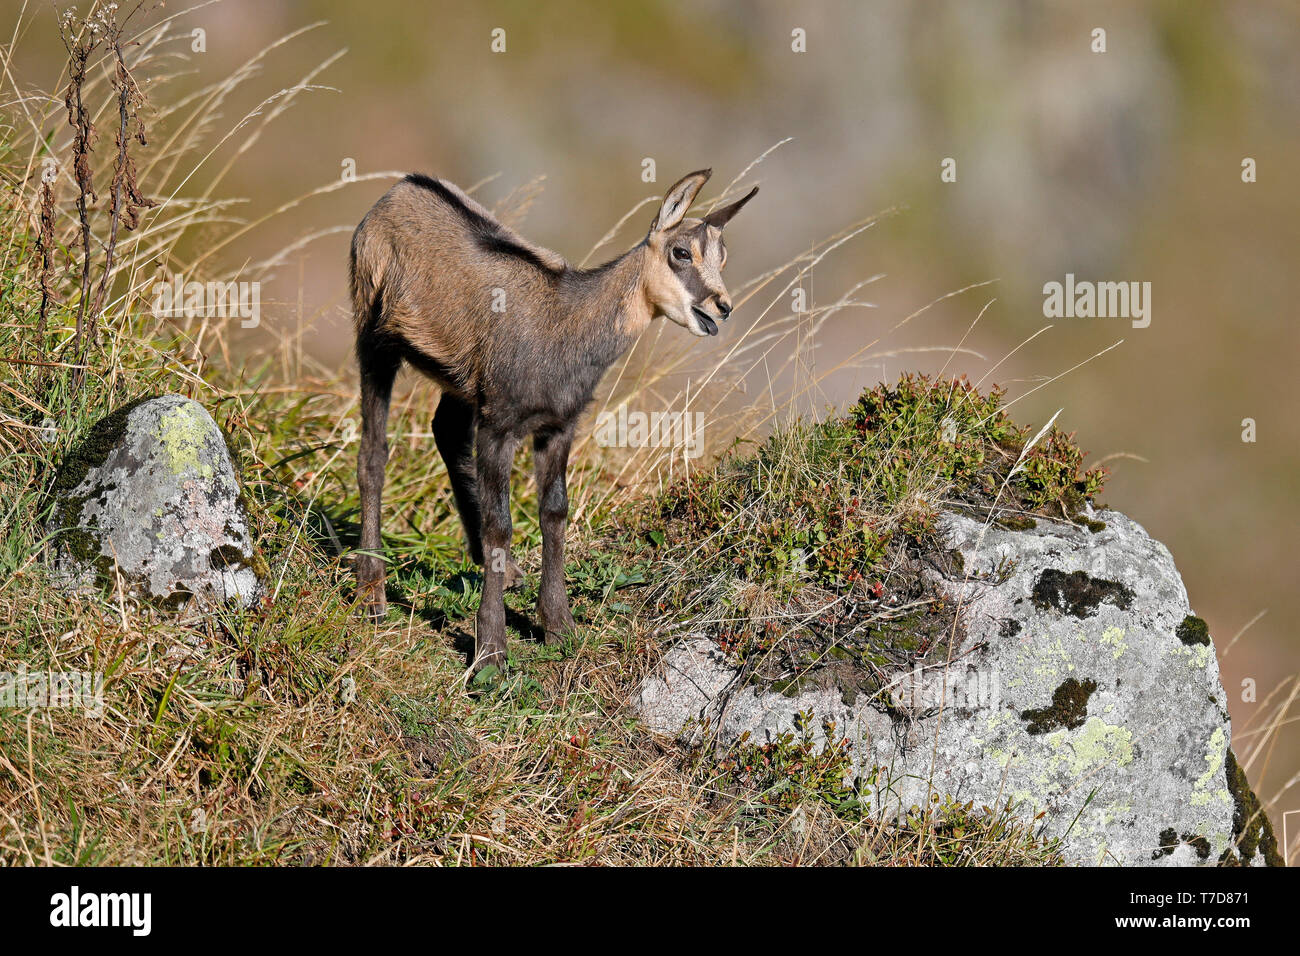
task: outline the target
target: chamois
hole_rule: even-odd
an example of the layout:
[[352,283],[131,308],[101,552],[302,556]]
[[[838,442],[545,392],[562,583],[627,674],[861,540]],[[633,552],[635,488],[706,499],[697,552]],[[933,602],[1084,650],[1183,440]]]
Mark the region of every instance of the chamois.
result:
[[699,219],[684,217],[712,170],[687,174],[668,190],[645,238],[628,252],[594,269],[573,268],[558,254],[527,241],[451,183],[414,173],[393,186],[365,215],[351,238],[350,274],[360,378],[362,429],[358,466],[362,521],[360,552],[355,558],[359,599],[376,619],[386,611],[381,535],[381,502],[388,452],[386,424],[394,378],[404,361],[441,386],[431,431],[447,469],[472,560],[484,568],[474,667],[504,666],[507,649],[503,592],[523,575],[510,554],[509,476],[515,451],[523,437],[532,435],[543,544],[537,618],[550,644],[574,628],[564,580],[564,539],[568,513],[566,469],[575,427],[603,374],[656,317],[665,316],[698,336],[715,335],[733,308],[720,274],[726,260],[722,228],[758,190]]

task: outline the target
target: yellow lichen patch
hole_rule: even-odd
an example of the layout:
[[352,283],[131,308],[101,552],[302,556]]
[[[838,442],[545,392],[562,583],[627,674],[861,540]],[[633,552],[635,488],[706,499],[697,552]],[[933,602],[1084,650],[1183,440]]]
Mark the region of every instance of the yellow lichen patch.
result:
[[1100,820],[1099,830],[1108,828],[1116,821],[1126,818],[1132,814],[1132,806],[1129,804],[1115,804],[1108,808],[1103,808],[1099,814]]
[[1222,727],[1216,727],[1208,742],[1207,753],[1203,756],[1208,768],[1194,784],[1190,802],[1194,806],[1204,806],[1214,801],[1226,803],[1232,799],[1225,788],[1221,787],[1215,790],[1210,790],[1210,784],[1221,772],[1227,750],[1227,737]]
[[[1045,641],[1036,642],[1027,649],[1017,653],[1017,663],[1020,670],[1029,672],[1041,683],[1059,683],[1062,675],[1062,664],[1066,673],[1075,671],[1074,660],[1059,636],[1052,639],[1050,645]],[[1019,676],[1008,681],[1008,687],[1022,686],[1025,680]]]
[[168,410],[161,415],[159,439],[165,454],[169,471],[174,475],[196,473],[209,480],[213,474],[212,465],[201,462],[200,455],[208,427],[207,419],[194,405],[184,404]]
[[1054,771],[1065,767],[1074,778],[1107,762],[1121,768],[1133,760],[1132,734],[1122,726],[1106,724],[1100,717],[1093,716],[1080,731],[1057,731],[1046,738],[1048,744],[1059,752],[1048,761],[1048,771]]
[[993,736],[1002,724],[1012,719],[1012,713],[1008,711],[1003,711],[988,717],[984,718],[982,730],[988,737],[971,737],[971,743],[978,747],[983,747],[987,740]]
[[1208,664],[1213,650],[1211,645],[1203,645],[1187,646],[1179,644],[1175,644],[1166,647],[1163,653],[1183,656],[1192,667],[1198,669],[1204,669]]
[[1128,643],[1124,640],[1126,631],[1122,628],[1113,626],[1106,629],[1103,633],[1100,639],[1102,644],[1113,647],[1113,657],[1118,660],[1125,652],[1128,648]]
[[1020,754],[1009,753],[998,748],[989,748],[986,752],[990,760],[995,762],[1004,769],[1023,763],[1023,758]]

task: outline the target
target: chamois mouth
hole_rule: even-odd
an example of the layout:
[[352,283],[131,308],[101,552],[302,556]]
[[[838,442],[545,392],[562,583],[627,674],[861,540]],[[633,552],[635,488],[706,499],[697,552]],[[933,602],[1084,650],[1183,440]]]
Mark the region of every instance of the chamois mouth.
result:
[[708,313],[698,307],[693,306],[692,311],[708,335],[714,336],[718,334],[718,325]]

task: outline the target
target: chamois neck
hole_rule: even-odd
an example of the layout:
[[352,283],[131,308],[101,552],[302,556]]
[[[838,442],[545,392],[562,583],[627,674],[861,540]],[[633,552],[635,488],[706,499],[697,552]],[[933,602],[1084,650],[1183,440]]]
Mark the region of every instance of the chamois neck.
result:
[[592,269],[570,269],[565,272],[561,288],[563,305],[570,318],[568,325],[587,347],[599,340],[607,341],[614,350],[612,361],[644,331],[653,315],[642,282],[646,246],[644,242],[613,259]]

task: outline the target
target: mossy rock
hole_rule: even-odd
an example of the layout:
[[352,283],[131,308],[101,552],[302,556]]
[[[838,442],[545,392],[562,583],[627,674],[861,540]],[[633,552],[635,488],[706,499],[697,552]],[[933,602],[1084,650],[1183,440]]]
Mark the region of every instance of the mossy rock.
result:
[[[936,524],[942,538],[935,560],[922,566],[935,588],[930,606],[961,609],[949,622],[951,642],[925,654],[929,614],[916,618],[900,612],[888,627],[841,629],[822,655],[796,641],[801,656],[781,655],[793,642],[772,642],[773,651],[739,663],[705,633],[692,634],[667,650],[658,669],[643,680],[631,705],[652,732],[725,748],[744,740],[770,742],[807,725],[813,747],[842,746],[857,779],[873,781],[863,801],[889,816],[945,795],[979,806],[1003,806],[1059,843],[1063,861],[1079,865],[1171,866],[1262,865],[1277,860],[1277,840],[1231,751],[1231,729],[1212,641],[1200,642],[1195,624],[1174,632],[1190,614],[1185,589],[1168,549],[1119,511],[1101,511],[1105,528],[1096,532],[1069,520],[1038,519],[1033,529],[1013,530],[968,513],[946,512]],[[870,664],[877,683],[846,687],[842,677],[858,659]],[[961,563],[945,559],[953,549],[962,555]],[[764,666],[778,679],[763,682]]]
[[72,589],[85,589],[122,579],[132,596],[178,605],[190,597],[249,606],[261,598],[261,562],[253,547],[249,518],[225,435],[202,405],[182,396],[167,395],[136,400],[102,419],[63,462],[52,485],[46,527],[50,537],[49,557],[58,583]]
[[1225,774],[1234,805],[1233,827],[1234,844],[1222,853],[1221,862],[1227,865],[1257,865],[1261,862],[1268,866],[1285,866],[1271,822],[1250,785],[1244,771],[1236,760],[1235,754],[1229,747],[1225,761]]

